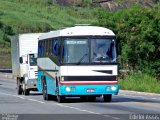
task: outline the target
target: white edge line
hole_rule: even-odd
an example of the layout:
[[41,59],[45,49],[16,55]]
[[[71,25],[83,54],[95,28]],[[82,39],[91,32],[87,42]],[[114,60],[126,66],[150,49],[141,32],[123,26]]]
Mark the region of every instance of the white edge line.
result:
[[[124,94],[118,94],[122,96],[123,96],[137,98],[135,97],[141,98],[148,99],[147,95],[146,97],[144,96],[135,96]],[[160,98],[151,98],[149,99],[160,100]]]
[[19,98],[24,99],[25,99],[25,98],[21,96],[15,95],[4,93],[0,93],[0,94],[7,95]]
[[30,99],[26,99],[28,100],[36,102],[43,103],[44,104],[46,102],[38,101],[40,100]]
[[[54,104],[62,107],[66,107],[72,109],[79,110],[77,111],[87,112],[93,114],[101,115],[103,114],[91,111],[78,108],[70,106],[64,105],[57,103]],[[19,98],[28,100],[36,102],[43,103],[44,105],[45,102],[40,101],[33,99],[29,99],[31,98],[27,99],[21,96],[8,94],[6,93],[0,93],[1,94],[7,95]],[[110,117],[114,119],[120,119],[120,118],[109,116],[111,115],[104,115],[102,116],[109,117]]]
[[19,98],[28,100],[41,103],[46,103],[44,102],[33,99],[28,98],[30,99],[28,99],[21,96],[15,95],[4,93],[0,93],[1,94],[11,96]]

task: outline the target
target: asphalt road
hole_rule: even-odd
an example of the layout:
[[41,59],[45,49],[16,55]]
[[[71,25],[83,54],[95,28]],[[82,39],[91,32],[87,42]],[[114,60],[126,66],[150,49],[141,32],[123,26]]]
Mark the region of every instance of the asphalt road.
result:
[[49,101],[44,101],[42,96],[40,93],[32,92],[30,96],[26,96],[22,95],[18,96],[16,92],[16,80],[12,79],[8,79],[0,78],[0,120],[6,120],[6,118],[14,118],[14,120],[30,120],[34,119],[45,120],[56,118],[54,119],[71,120],[75,120],[73,119],[80,120],[115,120],[129,120],[127,119],[134,120],[141,119],[154,120],[160,120],[160,95],[152,94],[137,93],[133,92],[125,91],[120,91],[119,95],[113,96],[113,99],[111,103],[105,103],[102,98],[97,98],[95,102],[83,102],[78,98],[68,98],[66,103],[57,103],[57,102],[53,100]]

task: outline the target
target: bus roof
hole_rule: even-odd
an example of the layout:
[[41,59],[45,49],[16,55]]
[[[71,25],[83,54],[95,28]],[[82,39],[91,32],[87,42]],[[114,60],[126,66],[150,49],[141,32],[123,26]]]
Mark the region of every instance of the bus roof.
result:
[[51,31],[39,37],[39,41],[40,40],[51,38],[59,37],[78,36],[115,36],[115,35],[112,30],[102,27],[92,26],[76,26],[74,27],[70,27],[54,31]]

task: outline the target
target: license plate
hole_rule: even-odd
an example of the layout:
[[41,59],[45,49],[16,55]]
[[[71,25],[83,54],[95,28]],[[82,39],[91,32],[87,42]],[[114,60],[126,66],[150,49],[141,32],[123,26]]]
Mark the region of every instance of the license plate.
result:
[[95,92],[95,89],[87,89],[87,92]]

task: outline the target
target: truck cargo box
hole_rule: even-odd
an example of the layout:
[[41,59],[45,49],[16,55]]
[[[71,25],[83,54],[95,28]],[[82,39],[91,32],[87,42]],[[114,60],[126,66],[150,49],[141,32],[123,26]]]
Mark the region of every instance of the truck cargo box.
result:
[[28,33],[26,34],[22,34],[11,37],[11,47],[12,63],[12,72],[14,77],[23,77],[23,75],[27,72],[25,68],[25,64],[20,64],[20,57],[27,55],[25,54],[33,53],[37,53],[38,49],[38,37],[44,33]]

